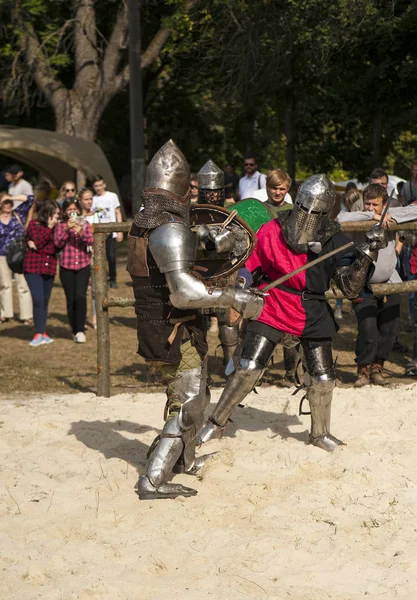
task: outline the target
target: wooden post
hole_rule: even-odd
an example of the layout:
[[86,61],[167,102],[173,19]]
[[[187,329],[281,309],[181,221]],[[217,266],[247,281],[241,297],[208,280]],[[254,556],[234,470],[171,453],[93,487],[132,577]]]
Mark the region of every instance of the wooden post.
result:
[[97,396],[102,397],[110,397],[110,347],[109,324],[109,315],[108,310],[105,306],[108,291],[107,280],[106,249],[106,233],[95,233],[94,240],[94,258],[95,280],[95,300],[97,323]]

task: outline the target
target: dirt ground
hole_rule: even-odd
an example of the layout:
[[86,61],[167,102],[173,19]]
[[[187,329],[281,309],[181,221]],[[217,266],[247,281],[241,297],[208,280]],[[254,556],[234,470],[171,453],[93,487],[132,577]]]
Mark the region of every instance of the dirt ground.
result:
[[[417,390],[416,384],[394,390],[369,386],[351,393],[351,389],[335,389],[332,432],[348,444],[331,455],[307,444],[309,417],[297,417],[297,405],[287,390],[267,386],[248,396],[245,407],[237,410],[224,438],[210,442],[199,453],[215,453],[196,477],[178,475],[175,480],[198,490],[197,496],[187,499],[139,501],[134,489],[139,474],[145,470],[147,449],[161,426],[164,393],[126,393],[100,399],[89,393],[26,395],[25,400],[0,401],[0,587],[2,600],[333,600],[415,600],[417,559],[416,528],[417,507],[416,425],[415,399]],[[220,390],[214,390],[213,403],[218,399]]]
[[[32,328],[21,324],[16,320],[0,325],[1,383],[1,393],[25,395],[29,392],[46,393],[50,392],[69,393],[76,391],[93,393],[96,389],[96,335],[93,329],[87,329],[87,344],[75,345],[67,320],[64,292],[57,276],[51,298],[47,331],[55,340],[53,344],[32,348],[28,345],[33,335]],[[146,366],[136,353],[137,347],[134,308],[111,308],[110,312],[111,358],[111,378],[112,394],[127,391],[154,391],[159,383],[150,377]],[[356,323],[354,315],[350,314],[350,303],[344,301],[344,318],[334,345],[334,353],[337,358],[337,371],[340,385],[351,385],[356,377],[353,351],[356,332]],[[411,334],[405,332],[407,323],[403,319],[400,340],[410,348],[407,355],[392,354],[391,361],[386,363],[386,370],[393,383],[408,383],[415,381],[403,377],[404,367],[410,356],[412,345]],[[215,387],[224,384],[222,362],[222,354],[216,334],[210,334],[210,369]],[[119,290],[109,290],[109,296],[133,296],[129,276],[125,270],[126,248],[124,244],[118,247],[118,274]],[[279,386],[283,385],[282,376],[283,372],[282,351],[278,350],[273,365],[265,378],[265,384],[272,383]],[[402,313],[406,318],[406,307],[404,298]],[[91,300],[89,296],[88,311],[91,312]]]

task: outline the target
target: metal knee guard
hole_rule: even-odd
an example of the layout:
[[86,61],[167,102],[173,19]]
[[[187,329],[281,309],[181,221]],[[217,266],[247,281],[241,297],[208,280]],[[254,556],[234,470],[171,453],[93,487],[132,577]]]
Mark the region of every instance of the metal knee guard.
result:
[[276,344],[262,336],[249,331],[245,338],[239,363],[237,368],[229,378],[227,382],[224,390],[208,422],[204,427],[198,436],[197,443],[204,443],[219,435],[222,431],[236,406],[251,392],[262,375],[275,350]]
[[227,365],[232,357],[236,347],[239,341],[239,325],[229,326],[225,324],[219,323],[219,337],[221,344],[224,356],[224,364]]
[[311,418],[311,430],[309,438],[309,443],[313,444],[329,452],[333,451],[340,445],[344,443],[331,435],[330,431],[331,409],[331,404],[333,392],[335,385],[335,372],[331,349],[331,345],[323,345],[310,348],[303,346],[303,363],[306,370],[305,375],[305,383],[307,390],[307,398],[310,404]]

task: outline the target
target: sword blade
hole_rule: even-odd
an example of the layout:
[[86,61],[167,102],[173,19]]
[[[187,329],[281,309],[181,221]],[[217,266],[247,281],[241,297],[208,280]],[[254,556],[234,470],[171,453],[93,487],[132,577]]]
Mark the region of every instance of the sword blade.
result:
[[309,262],[293,271],[272,282],[265,287],[259,290],[260,293],[265,293],[286,281],[295,275],[304,271],[316,265],[330,257],[343,251],[353,246],[355,242],[350,242],[317,258],[310,262]]

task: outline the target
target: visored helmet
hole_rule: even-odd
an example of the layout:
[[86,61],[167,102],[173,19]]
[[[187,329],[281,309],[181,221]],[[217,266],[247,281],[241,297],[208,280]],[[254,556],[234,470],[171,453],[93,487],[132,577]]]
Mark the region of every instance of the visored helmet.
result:
[[320,235],[329,217],[329,214],[333,207],[336,199],[336,193],[334,185],[325,174],[321,174],[311,176],[302,183],[297,193],[292,212],[289,218],[286,235],[289,245],[295,250],[301,252],[306,252],[311,244],[320,242]]

